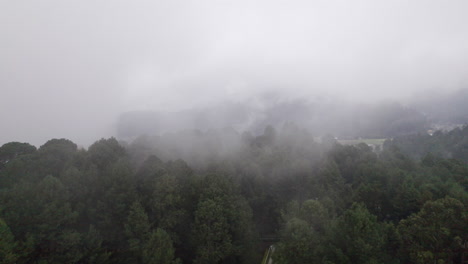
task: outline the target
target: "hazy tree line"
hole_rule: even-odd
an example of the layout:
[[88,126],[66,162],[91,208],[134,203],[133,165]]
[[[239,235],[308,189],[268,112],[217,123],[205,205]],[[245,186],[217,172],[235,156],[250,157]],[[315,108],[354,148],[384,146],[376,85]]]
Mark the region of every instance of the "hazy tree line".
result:
[[[396,102],[385,102],[361,104],[328,99],[313,101],[300,100],[278,101],[270,99],[261,101],[262,106],[259,110],[257,105],[248,102],[230,103],[199,109],[193,109],[177,112],[163,112],[141,111],[127,112],[122,114],[117,123],[117,132],[120,138],[132,138],[146,133],[151,134],[159,134],[170,131],[178,131],[186,129],[196,129],[205,130],[210,128],[217,129],[225,127],[233,127],[239,130],[247,130],[260,135],[266,126],[271,125],[279,128],[286,122],[293,122],[306,128],[318,136],[333,131],[334,135],[343,138],[386,138],[423,132],[427,131],[433,122],[444,122],[446,119],[434,119],[413,107],[403,105]],[[468,122],[467,119],[460,123]]]
[[444,158],[454,158],[468,163],[468,126],[464,126],[463,128],[456,128],[448,132],[436,131],[431,135],[426,133],[403,136],[392,139],[385,142],[385,147],[388,148],[396,147],[406,154],[415,159],[422,159],[426,154],[430,153],[433,155]]
[[[210,132],[188,131],[157,137],[142,136],[127,145],[112,138],[98,140],[86,150],[66,139],[52,139],[38,149],[26,143],[9,142],[0,148],[0,263],[259,263],[265,248],[264,237],[276,239],[275,263],[461,263],[468,242],[468,165],[465,161],[436,154],[423,154],[415,160],[397,145],[397,138],[376,154],[367,145],[345,146],[336,143],[331,135],[319,143],[306,131],[289,124],[278,131],[270,126],[259,137],[249,133],[239,134],[231,129]],[[424,141],[416,137],[403,139],[417,144]],[[458,141],[466,151],[466,135]]]

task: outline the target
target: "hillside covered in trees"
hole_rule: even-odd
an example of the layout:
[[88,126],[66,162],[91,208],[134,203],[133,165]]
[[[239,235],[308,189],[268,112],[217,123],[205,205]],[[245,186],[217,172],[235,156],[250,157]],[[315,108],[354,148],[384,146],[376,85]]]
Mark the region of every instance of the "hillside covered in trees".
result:
[[406,154],[415,159],[422,159],[426,154],[430,153],[439,157],[446,158],[452,158],[464,161],[466,163],[468,163],[468,125],[461,128],[456,128],[450,131],[436,131],[433,135],[425,134],[416,134],[397,137],[391,140],[387,140],[384,147],[389,148],[396,147]]
[[[232,127],[240,131],[246,130],[257,134],[263,132],[264,128],[269,125],[280,127],[287,122],[293,122],[313,132],[317,136],[332,132],[336,136],[343,138],[384,138],[426,132],[435,121],[442,123],[442,119],[432,120],[430,115],[426,115],[411,106],[405,106],[397,102],[384,102],[362,103],[350,102],[334,98],[318,98],[314,100],[297,99],[293,100],[287,100],[271,95],[270,97],[264,96],[254,97],[249,100],[237,102],[228,101],[209,107],[189,109],[176,112],[136,111],[122,113],[117,123],[117,133],[119,138],[134,138],[143,134],[161,134],[165,132],[176,132],[182,130],[191,130],[195,129],[204,130],[213,129],[217,130],[226,127]],[[468,119],[462,122],[468,122]]]
[[[113,138],[99,140],[86,149],[81,149],[68,139],[53,139],[38,148],[26,143],[12,142],[0,147],[0,263],[260,263],[266,246],[275,243],[274,263],[462,263],[463,257],[467,260],[468,224],[468,176],[466,128],[445,134],[396,138],[386,143],[384,149],[377,153],[365,144],[350,146],[339,145],[331,136],[317,143],[308,132],[290,124],[279,130],[269,127],[258,136],[229,129],[204,132],[193,130],[157,136],[142,136],[129,143],[120,142]],[[434,143],[439,141],[436,152],[429,154]]]

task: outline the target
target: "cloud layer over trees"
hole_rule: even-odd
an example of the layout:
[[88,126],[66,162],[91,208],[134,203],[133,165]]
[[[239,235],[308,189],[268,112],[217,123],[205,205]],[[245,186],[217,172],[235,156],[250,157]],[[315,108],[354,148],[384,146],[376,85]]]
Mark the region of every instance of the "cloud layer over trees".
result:
[[357,1],[159,1],[83,1],[67,2],[52,0],[29,2],[21,0],[0,2],[0,32],[2,39],[0,46],[0,118],[2,122],[1,142],[16,140],[41,144],[51,137],[66,137],[89,145],[96,137],[112,135],[114,122],[120,112],[135,110],[156,110],[175,111],[214,104],[224,100],[242,101],[256,94],[273,91],[287,98],[311,98],[318,95],[336,96],[358,100],[381,98],[407,98],[417,92],[428,90],[456,90],[467,86],[468,52],[467,1],[402,1],[380,2],[367,0]]

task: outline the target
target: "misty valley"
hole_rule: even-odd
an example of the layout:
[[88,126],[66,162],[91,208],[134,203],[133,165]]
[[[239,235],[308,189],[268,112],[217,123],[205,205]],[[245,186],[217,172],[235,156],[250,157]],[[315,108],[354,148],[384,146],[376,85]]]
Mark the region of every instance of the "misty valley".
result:
[[0,149],[0,263],[9,263],[461,263],[467,262],[468,220],[468,126],[448,131],[402,135],[384,141],[378,149],[358,141],[342,145],[333,135],[325,135],[318,140],[309,131],[289,122],[280,127],[268,126],[257,135],[250,132],[239,133],[232,128],[206,131],[186,130],[155,136],[142,135],[127,143],[113,138],[98,140],[87,149],[81,148],[68,139],[51,139],[38,148],[27,143],[12,142],[4,144]]
[[363,264],[468,264],[468,0],[357,0],[97,0],[0,0],[0,264]]

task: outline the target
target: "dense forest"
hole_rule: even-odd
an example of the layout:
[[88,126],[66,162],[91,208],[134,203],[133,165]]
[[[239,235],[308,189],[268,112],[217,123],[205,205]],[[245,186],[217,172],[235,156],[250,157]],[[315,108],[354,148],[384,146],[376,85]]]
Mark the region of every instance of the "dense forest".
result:
[[416,134],[397,137],[391,140],[388,140],[384,143],[386,148],[396,147],[411,157],[419,160],[429,153],[444,158],[454,158],[468,163],[468,126],[464,126],[463,128],[458,127],[450,131],[435,131],[432,135],[426,134]]
[[468,127],[445,133],[437,132],[434,136],[418,135],[400,137],[387,141],[381,151],[375,152],[365,144],[345,146],[336,142],[333,136],[325,137],[319,142],[307,131],[289,123],[279,130],[269,126],[259,136],[248,133],[240,134],[231,129],[204,132],[193,130],[157,136],[142,136],[128,143],[120,142],[114,138],[102,139],[85,149],[66,139],[53,139],[38,148],[27,143],[11,142],[0,147],[0,263],[260,263],[265,249],[274,244],[273,263],[462,263],[468,259]]

